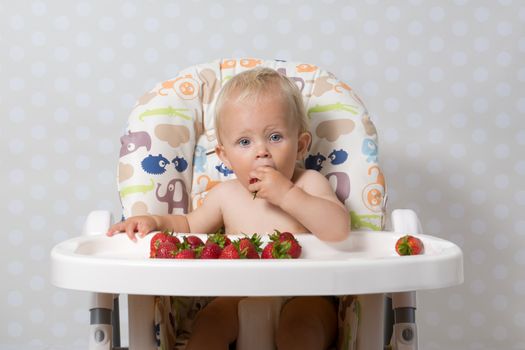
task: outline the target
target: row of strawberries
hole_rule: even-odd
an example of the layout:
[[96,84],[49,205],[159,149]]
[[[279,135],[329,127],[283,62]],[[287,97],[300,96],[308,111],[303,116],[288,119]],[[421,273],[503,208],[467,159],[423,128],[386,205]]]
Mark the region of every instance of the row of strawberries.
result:
[[261,236],[255,233],[251,236],[240,237],[232,240],[226,235],[221,233],[209,234],[205,242],[199,237],[195,235],[189,235],[179,236],[171,232],[158,232],[152,237],[150,245],[150,258],[165,259],[270,259],[300,258],[302,247],[292,233],[276,231],[269,236],[270,239],[263,249],[262,245]]

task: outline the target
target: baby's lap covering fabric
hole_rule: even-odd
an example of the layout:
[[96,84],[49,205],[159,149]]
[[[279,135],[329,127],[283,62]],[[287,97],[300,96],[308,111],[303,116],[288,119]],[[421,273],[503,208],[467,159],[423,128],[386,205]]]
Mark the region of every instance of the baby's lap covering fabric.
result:
[[[353,230],[379,230],[383,228],[385,188],[384,176],[378,164],[378,147],[376,130],[363,103],[348,85],[340,81],[332,74],[312,64],[248,58],[240,59],[225,59],[193,66],[183,70],[178,76],[160,83],[138,100],[130,115],[127,130],[122,137],[118,170],[118,185],[124,217],[148,214],[184,214],[201,205],[209,190],[222,181],[234,178],[234,174],[220,160],[213,150],[217,144],[214,124],[214,108],[220,88],[237,73],[259,66],[270,67],[291,78],[302,92],[312,135],[312,144],[304,160],[305,168],[317,170],[329,180],[337,196],[348,208]],[[184,340],[191,329],[191,321],[196,312],[206,305],[207,298],[156,298],[156,325],[160,349],[183,348]],[[358,298],[346,296],[341,298],[339,309],[340,326],[339,339],[341,349],[354,349],[359,307]]]

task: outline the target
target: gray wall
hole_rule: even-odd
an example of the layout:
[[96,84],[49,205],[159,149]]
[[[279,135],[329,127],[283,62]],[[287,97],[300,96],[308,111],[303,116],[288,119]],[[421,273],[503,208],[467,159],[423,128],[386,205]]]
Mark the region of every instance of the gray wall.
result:
[[453,241],[464,250],[466,282],[458,287],[419,293],[419,325],[422,349],[525,349],[524,269],[525,259],[524,181],[525,107],[524,87],[525,75],[525,5],[523,1],[420,1],[236,1],[217,3],[202,1],[88,1],[54,2],[37,0],[0,3],[0,97],[2,170],[2,265],[0,349],[85,349],[88,318],[86,293],[58,289],[49,284],[49,251],[55,243],[79,234],[86,214],[93,209],[107,209],[118,215],[119,209],[115,177],[119,140],[134,100],[157,81],[173,77],[180,68],[222,57],[243,56],[297,60],[318,64],[345,80],[361,95],[372,114],[379,131],[381,157],[390,192],[390,209],[405,207],[417,210],[426,232]]

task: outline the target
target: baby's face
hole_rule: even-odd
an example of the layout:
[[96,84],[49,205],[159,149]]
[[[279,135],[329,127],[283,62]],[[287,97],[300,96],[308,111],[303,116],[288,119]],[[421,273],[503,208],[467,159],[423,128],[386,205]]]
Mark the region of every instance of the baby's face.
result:
[[299,141],[299,131],[298,126],[294,124],[292,118],[289,114],[289,109],[281,97],[275,94],[268,94],[260,97],[255,102],[238,101],[234,98],[230,102],[226,102],[221,112],[220,135],[222,145],[218,146],[218,153],[227,166],[234,171],[239,181],[247,188],[249,181],[249,172],[260,166],[269,166],[276,169],[289,179],[293,176],[296,161],[302,148]]

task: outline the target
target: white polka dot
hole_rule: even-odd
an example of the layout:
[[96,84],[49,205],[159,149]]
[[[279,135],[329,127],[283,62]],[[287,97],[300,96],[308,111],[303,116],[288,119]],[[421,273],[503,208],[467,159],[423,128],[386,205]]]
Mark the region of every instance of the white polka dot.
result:
[[136,5],[130,2],[127,2],[123,4],[121,8],[121,11],[124,17],[131,18],[136,16],[137,10]]
[[444,41],[441,37],[435,36],[429,39],[429,47],[431,51],[436,52],[441,52],[444,48]]
[[487,195],[485,191],[483,190],[473,190],[471,194],[471,201],[473,204],[480,205],[486,202],[487,198]]
[[75,160],[75,167],[80,170],[88,170],[91,166],[91,162],[89,157],[83,155],[79,155]]
[[496,234],[493,238],[493,244],[495,248],[500,250],[505,249],[508,247],[509,243],[509,241],[506,235],[502,234]]
[[496,116],[495,124],[500,128],[507,128],[510,126],[511,120],[511,119],[508,114],[504,113],[501,113]]
[[415,113],[411,113],[407,115],[406,120],[407,125],[412,128],[419,128],[422,124],[422,116],[419,114]]
[[474,47],[477,52],[485,52],[489,50],[490,46],[490,42],[488,38],[486,37],[479,37],[474,40]]
[[23,273],[25,269],[25,267],[23,263],[15,260],[8,262],[7,266],[7,270],[9,274],[14,275],[19,275]]
[[343,19],[349,21],[349,20],[353,20],[357,18],[357,12],[354,7],[348,5],[348,6],[343,7],[342,12],[341,10],[341,15]]
[[508,188],[509,184],[509,179],[507,175],[505,174],[498,174],[494,179],[494,183],[496,187],[500,189],[504,189]]
[[508,275],[508,269],[505,265],[499,264],[498,264],[492,268],[493,276],[497,279],[505,279]]
[[463,338],[464,334],[463,328],[461,326],[457,325],[453,325],[448,327],[448,334],[449,338],[456,341]]
[[332,64],[335,60],[335,53],[331,50],[323,50],[320,56],[321,60],[322,63],[328,66]]
[[62,322],[56,322],[58,323],[54,323],[51,327],[51,333],[54,337],[61,338],[65,337],[67,334],[68,328],[66,324]]
[[23,333],[23,327],[19,322],[13,321],[9,321],[7,329],[8,333],[9,336],[15,338],[20,337]]
[[25,52],[23,48],[18,46],[14,46],[16,47],[11,47],[9,51],[9,55],[12,61],[17,62],[21,61],[23,60],[25,56]]
[[277,29],[280,34],[286,34],[290,32],[292,27],[292,26],[289,20],[283,19],[284,20],[279,20],[277,23]]
[[517,205],[518,204],[520,206],[525,206],[525,191],[521,190],[522,191],[516,191],[514,194],[514,199]]
[[241,34],[245,32],[247,28],[247,24],[245,20],[237,18],[231,22],[231,26],[234,32],[238,34]]
[[458,294],[454,294],[449,297],[449,305],[450,309],[455,310],[459,310],[463,308],[464,306],[464,301],[462,295]]
[[517,251],[515,255],[514,256],[514,261],[519,265],[525,265],[525,251],[524,249],[520,249],[522,250]]
[[483,250],[478,249],[474,249],[470,254],[470,259],[474,264],[479,265],[483,264],[484,263],[487,256]]
[[70,21],[68,17],[64,16],[59,16],[55,18],[53,22],[55,28],[62,32],[67,31],[70,27]]
[[437,174],[442,172],[443,170],[442,164],[440,160],[436,159],[432,160],[429,160],[427,164],[427,171],[431,174]]
[[507,339],[508,335],[507,329],[504,327],[500,325],[497,325],[493,328],[492,333],[493,338],[497,340],[498,341],[502,341],[506,339]]
[[465,176],[462,174],[451,174],[449,177],[449,182],[451,186],[457,189],[461,188],[464,186],[465,182]]
[[31,41],[34,46],[39,47],[45,46],[47,42],[47,39],[44,33],[40,32],[33,32],[31,36]]
[[55,78],[54,85],[55,89],[59,92],[65,92],[69,90],[69,88],[70,84],[68,79],[66,78],[60,77],[56,79]]
[[[125,33],[122,37],[122,38],[121,42],[123,47],[127,48],[131,48],[135,47],[136,43],[136,38],[134,34],[132,33]],[[167,46],[170,48],[170,47],[168,44]],[[172,35],[170,34],[169,34],[167,35]]]
[[485,129],[481,129],[477,128],[479,129],[474,129],[472,133],[472,138],[474,142],[478,144],[482,144],[486,142],[487,138],[487,133]]
[[41,261],[45,259],[47,255],[47,253],[45,249],[41,246],[35,245],[36,246],[32,246],[29,251],[29,255],[33,261],[34,260],[37,261]]
[[298,38],[297,42],[297,46],[302,50],[309,50],[312,48],[312,44],[311,37],[307,35],[302,35]]
[[487,166],[485,162],[481,161],[474,161],[472,165],[472,172],[475,174],[480,175],[485,173],[487,169]]
[[29,223],[30,227],[35,230],[41,230],[45,228],[47,223],[45,218],[43,216],[39,215],[35,215],[30,218]]
[[424,90],[424,89],[423,85],[418,82],[411,82],[407,85],[407,89],[409,96],[414,97],[419,97],[423,94]]
[[510,95],[512,91],[512,87],[507,83],[498,83],[496,87],[496,94],[497,92],[498,96],[505,97],[510,96]]
[[25,181],[25,172],[21,169],[11,169],[9,173],[9,177],[10,183],[17,185],[23,184]]
[[[115,53],[113,48],[103,48],[99,50],[98,55],[99,59],[104,62],[113,62],[115,58]],[[154,49],[149,48],[145,50],[144,54],[143,54],[147,62],[151,62],[146,59],[148,59],[150,54],[150,50],[152,50],[157,51]]]
[[408,33],[412,35],[419,35],[423,33],[423,28],[424,28],[421,22],[417,21],[411,21],[408,26]]
[[474,294],[479,295],[484,293],[486,289],[486,286],[484,281],[479,279],[471,282],[469,286],[470,291]]
[[16,290],[12,291],[9,291],[7,295],[7,301],[8,305],[12,307],[16,307],[20,306],[24,304],[24,298],[21,292]]
[[525,329],[525,313],[523,312],[516,312],[514,316],[514,324],[518,327],[523,329],[524,327]]
[[475,312],[474,312],[470,315],[469,320],[471,324],[472,325],[476,327],[480,327],[484,325],[486,322],[486,316],[482,313],[477,311]]
[[369,66],[373,66],[378,64],[378,57],[376,52],[375,51],[367,50],[369,51],[365,51],[362,55],[362,58],[364,63]]
[[421,65],[423,61],[423,58],[421,52],[416,51],[412,51],[408,53],[407,57],[407,61],[410,65],[417,66]]
[[[425,224],[426,228],[427,228],[428,228],[428,232],[434,235],[438,235],[441,233],[442,229],[442,225],[440,220],[438,219],[429,219]],[[426,232],[427,230],[425,228],[425,230]]]
[[34,308],[36,309],[31,309],[29,313],[29,317],[32,323],[36,323],[38,324],[43,323],[45,319],[45,315],[44,311],[40,308]]
[[12,77],[9,81],[9,88],[14,91],[20,91],[24,89],[25,87],[25,80],[21,78],[17,77],[13,78]]
[[78,185],[74,190],[75,194],[75,198],[82,201],[87,200],[91,197],[91,192],[90,187],[82,185]]
[[57,169],[54,173],[54,179],[56,183],[61,184],[65,184],[69,182],[70,176],[68,171],[64,169]]
[[451,86],[451,91],[455,97],[464,97],[468,95],[468,89],[466,84],[462,82],[456,82],[458,83],[453,83]]
[[46,75],[47,71],[47,67],[45,63],[43,62],[35,62],[31,64],[31,72],[34,77],[36,77],[40,78]]
[[115,30],[115,26],[116,27],[114,18],[110,17],[104,17],[98,20],[98,28],[105,32],[111,32]]
[[64,291],[60,291],[60,290],[53,293],[52,297],[52,301],[54,305],[60,307],[64,306],[68,304],[68,296]]
[[518,100],[516,104],[518,111],[523,113],[524,111],[525,113],[525,98],[522,98],[518,99]]
[[452,203],[449,207],[448,212],[449,210],[449,216],[453,218],[459,219],[464,217],[465,210],[463,205],[459,203]]
[[442,196],[442,194],[440,190],[435,189],[431,189],[426,192],[426,198],[428,202],[433,203],[437,203],[441,202]]
[[91,13],[92,7],[90,3],[86,2],[79,2],[76,7],[76,11],[79,16],[89,16]]
[[517,144],[521,145],[525,145],[525,130],[518,130],[516,134],[516,140]]
[[389,112],[394,112],[398,111],[400,107],[400,103],[398,99],[393,97],[389,97],[391,98],[387,98],[384,103],[385,109]]
[[495,310],[499,311],[503,311],[507,309],[508,303],[507,298],[505,295],[497,294],[492,301],[492,306],[494,309]]
[[166,5],[164,11],[164,15],[170,18],[175,18],[180,16],[180,8],[179,4],[175,3],[170,3]]
[[512,28],[512,24],[508,22],[499,22],[496,29],[499,35],[503,37],[506,37],[512,34],[513,30]]
[[476,219],[471,222],[471,226],[470,228],[472,233],[479,235],[482,235],[486,233],[487,231],[487,225],[483,220],[479,219]]
[[265,49],[268,45],[268,39],[265,35],[261,34],[254,36],[252,43],[254,48],[258,50],[261,50]]
[[76,36],[75,41],[76,45],[80,47],[87,47],[91,46],[93,40],[90,33],[84,32],[79,32]]
[[64,214],[68,213],[70,206],[70,205],[67,201],[63,200],[56,200],[53,206],[53,210],[55,213],[63,215]]
[[463,66],[467,64],[468,62],[468,57],[466,53],[464,52],[454,52],[452,55],[451,60],[452,58],[452,63],[457,66]]
[[322,21],[320,24],[320,29],[321,33],[326,34],[324,35],[329,35],[333,34],[336,30],[336,24],[331,20],[325,20],[327,21]]
[[405,153],[408,157],[413,158],[417,157],[421,155],[421,146],[417,143],[407,143],[405,147]]
[[41,200],[47,197],[47,188],[41,185],[33,185],[30,191],[32,199]]
[[518,280],[514,282],[513,288],[515,293],[521,296],[524,295],[525,295],[525,280]]
[[525,220],[516,220],[514,223],[514,231],[519,235],[525,235]]
[[445,12],[443,8],[441,7],[435,6],[431,8],[429,12],[429,16],[433,22],[441,22],[445,17]]
[[14,122],[15,123],[21,123],[25,121],[26,119],[26,113],[24,109],[20,107],[13,107],[10,111],[9,115],[10,121]]
[[33,276],[30,280],[29,284],[31,289],[37,291],[43,290],[45,286],[45,279],[41,276]]
[[157,18],[147,18],[144,22],[143,26],[146,31],[152,33],[157,33],[159,29],[160,25],[160,24]]
[[[256,19],[260,20],[264,20],[268,18],[269,14],[269,10],[266,4],[257,4],[253,10],[253,14]],[[224,14],[224,10],[223,8],[223,12]]]
[[367,81],[363,86],[363,87],[362,91],[368,96],[375,96],[378,94],[379,90],[379,85],[374,81]]
[[24,28],[25,24],[24,17],[20,15],[12,15],[10,21],[10,26],[13,30],[18,31],[22,30]]
[[442,129],[435,129],[430,129],[428,132],[428,141],[431,143],[436,144],[440,144],[444,142],[445,136]]
[[466,152],[465,145],[461,144],[452,144],[449,149],[450,153],[453,157],[458,159],[463,158],[466,156]]
[[506,52],[499,52],[497,56],[497,63],[501,66],[505,67],[510,65],[512,62],[512,56],[510,53]]
[[457,21],[453,23],[452,27],[452,31],[454,35],[460,37],[465,36],[468,32],[469,29],[468,26],[467,22],[461,21]]
[[473,73],[473,79],[477,82],[484,82],[488,79],[489,73],[489,71],[484,67],[479,67],[475,69]]
[[489,19],[490,15],[490,12],[487,8],[483,7],[479,7],[481,8],[477,8],[474,12],[474,16],[478,22],[485,22]]
[[439,313],[431,311],[429,311],[425,313],[425,321],[428,325],[433,326],[437,326],[440,324],[441,318]]
[[398,81],[400,76],[400,72],[398,68],[394,67],[387,67],[385,71],[385,79],[388,81],[393,82]]
[[188,21],[187,26],[189,30],[190,31],[194,33],[198,33],[202,32],[204,27],[202,19],[198,18],[190,18]]
[[311,20],[313,16],[313,10],[311,6],[307,4],[301,4],[303,5],[299,6],[297,13],[299,18],[306,21],[309,20]]

